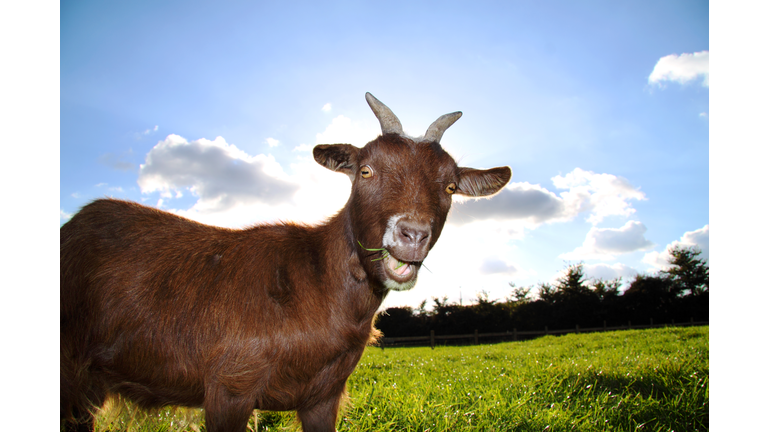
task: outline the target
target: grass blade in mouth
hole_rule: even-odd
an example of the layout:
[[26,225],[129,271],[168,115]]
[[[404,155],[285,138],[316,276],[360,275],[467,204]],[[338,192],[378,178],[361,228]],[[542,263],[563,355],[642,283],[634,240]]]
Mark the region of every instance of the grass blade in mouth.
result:
[[[360,247],[367,251],[376,252],[382,252],[382,256],[378,258],[370,260],[373,262],[385,259],[390,256],[389,252],[384,248],[378,248],[370,249],[363,246],[359,240],[358,243]],[[398,269],[407,264],[404,262],[402,262],[398,260],[398,264],[395,268],[396,271]]]

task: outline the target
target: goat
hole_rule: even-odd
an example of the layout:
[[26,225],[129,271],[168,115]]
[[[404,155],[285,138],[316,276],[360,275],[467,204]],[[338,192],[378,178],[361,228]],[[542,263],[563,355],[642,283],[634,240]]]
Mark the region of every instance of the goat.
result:
[[304,431],[334,431],[346,383],[375,331],[372,322],[388,291],[412,289],[423,261],[441,234],[454,194],[476,197],[493,195],[508,183],[512,174],[509,166],[483,170],[459,167],[439,143],[444,131],[461,116],[461,112],[446,114],[434,122],[421,139],[406,136],[396,115],[368,92],[365,97],[381,125],[382,134],[361,148],[348,144],[317,145],[313,150],[314,159],[325,168],[348,175],[353,185],[347,204],[334,216],[317,226],[288,223],[264,224],[238,230],[209,226],[132,202],[101,198],[88,204],[60,228],[60,402],[62,425],[68,430],[94,430],[93,412],[111,395],[120,395],[143,408],[177,405],[203,408],[208,432],[245,431],[252,410],[295,411]]

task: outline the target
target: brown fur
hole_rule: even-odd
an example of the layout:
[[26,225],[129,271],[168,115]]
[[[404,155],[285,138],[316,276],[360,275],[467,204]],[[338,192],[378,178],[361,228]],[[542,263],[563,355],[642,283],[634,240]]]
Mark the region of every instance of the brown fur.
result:
[[[353,181],[352,194],[342,211],[322,225],[312,226],[289,223],[262,225],[242,230],[212,227],[131,202],[103,198],[87,205],[60,229],[61,415],[67,430],[93,430],[92,407],[100,407],[108,396],[118,394],[145,408],[178,405],[204,408],[207,431],[245,431],[252,410],[296,410],[305,431],[334,431],[344,387],[372,336],[373,319],[387,292],[382,264],[357,244],[379,249],[389,216],[407,211],[419,220],[430,220],[429,249],[438,240],[452,201],[444,189],[450,181],[460,186],[458,192],[478,196],[493,194],[510,180],[509,167],[481,171],[459,168],[438,143],[419,143],[390,133],[359,149],[349,145],[317,146],[314,159],[328,168],[348,174]],[[374,168],[375,177],[363,179],[357,172],[364,164]]]

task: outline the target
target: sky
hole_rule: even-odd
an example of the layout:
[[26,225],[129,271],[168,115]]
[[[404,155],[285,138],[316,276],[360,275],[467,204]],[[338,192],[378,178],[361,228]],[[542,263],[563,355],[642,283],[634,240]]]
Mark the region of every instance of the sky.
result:
[[652,273],[665,268],[670,246],[697,246],[709,258],[709,4],[701,1],[577,2],[304,2],[297,4],[254,2],[79,2],[60,4],[60,225],[91,200],[107,196],[135,201],[209,224],[234,228],[281,220],[319,223],[338,212],[347,200],[351,184],[346,176],[326,170],[312,160],[311,149],[316,144],[346,142],[360,147],[380,134],[379,124],[363,98],[369,91],[392,109],[408,133],[418,137],[439,115],[460,110],[465,115],[444,134],[441,144],[463,167],[488,168],[507,165],[514,171],[509,186],[489,200],[455,201],[444,232],[430,254],[413,291],[389,294],[383,307],[413,306],[436,297],[469,305],[483,290],[492,299],[506,299],[514,286],[536,286],[554,281],[568,265],[583,262],[588,277],[629,281],[638,273]]

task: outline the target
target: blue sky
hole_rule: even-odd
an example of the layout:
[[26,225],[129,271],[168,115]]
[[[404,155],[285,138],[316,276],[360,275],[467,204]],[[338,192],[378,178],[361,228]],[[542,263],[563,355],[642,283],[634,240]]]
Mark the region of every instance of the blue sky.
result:
[[589,277],[610,279],[659,270],[669,245],[696,245],[709,255],[709,3],[700,1],[588,2],[335,2],[331,4],[235,2],[62,2],[60,6],[60,224],[92,199],[107,196],[134,200],[207,223],[236,227],[283,218],[315,223],[335,213],[345,203],[350,183],[345,176],[328,172],[311,160],[310,148],[318,143],[347,142],[361,147],[381,131],[363,96],[368,90],[393,110],[407,131],[418,136],[441,114],[461,110],[465,115],[445,133],[441,144],[463,165],[479,168],[508,165],[514,172],[511,184],[491,201],[456,203],[442,236],[428,258],[416,289],[388,296],[385,306],[412,305],[437,296],[470,303],[482,289],[498,300],[510,294],[509,282],[523,287],[551,281],[569,263],[584,262]]

